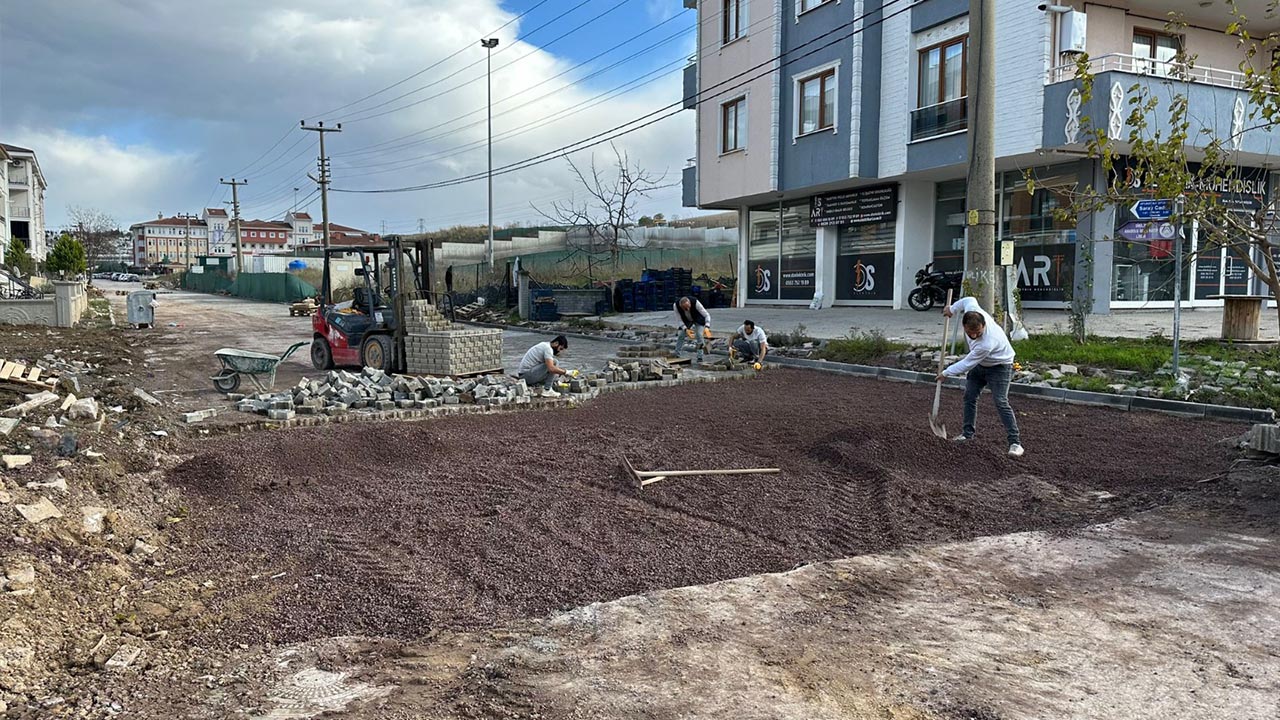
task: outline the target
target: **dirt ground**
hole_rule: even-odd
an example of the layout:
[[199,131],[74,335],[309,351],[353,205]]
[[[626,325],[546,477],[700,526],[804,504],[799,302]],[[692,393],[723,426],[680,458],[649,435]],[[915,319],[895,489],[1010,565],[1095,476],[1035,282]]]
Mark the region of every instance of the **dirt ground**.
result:
[[[72,428],[106,455],[66,459],[37,449],[37,463],[0,477],[0,505],[50,496],[67,516],[32,526],[0,507],[1,570],[33,566],[33,593],[0,592],[0,717],[185,718],[687,718],[1272,718],[1280,715],[1279,592],[1280,470],[1239,466],[1234,443],[1243,426],[1025,401],[1017,404],[1029,455],[1009,460],[989,400],[980,409],[980,440],[958,448],[928,434],[928,389],[798,371],[771,371],[751,382],[703,384],[606,395],[581,407],[542,412],[203,436],[173,420],[179,410],[210,406],[206,366],[216,347],[283,348],[307,319],[290,319],[281,307],[223,299],[170,310],[179,327],[167,327],[162,295],[161,326],[152,331],[6,331],[0,337],[27,354],[54,347],[96,358],[89,390],[120,407],[101,428]],[[640,491],[616,472],[624,453],[640,468],[778,466],[781,475],[669,479]],[[136,385],[158,392],[161,408],[140,404],[130,393]],[[67,480],[67,492],[31,488],[55,473]],[[945,420],[959,424],[958,394],[947,394]],[[86,520],[93,508],[109,510],[97,531]],[[127,664],[108,662],[131,647],[141,651]]]

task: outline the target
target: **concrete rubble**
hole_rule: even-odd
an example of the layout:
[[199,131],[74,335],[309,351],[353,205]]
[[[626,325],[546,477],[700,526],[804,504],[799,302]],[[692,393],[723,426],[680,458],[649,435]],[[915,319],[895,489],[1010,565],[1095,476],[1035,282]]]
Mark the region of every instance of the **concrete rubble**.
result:
[[18,504],[14,506],[17,511],[24,519],[33,524],[38,524],[46,520],[60,518],[64,515],[48,498],[42,497],[32,504]]
[[31,455],[16,455],[6,455],[0,456],[0,464],[3,464],[4,468],[8,470],[14,470],[25,466],[31,463],[33,459]]
[[1280,425],[1274,424],[1256,424],[1244,435],[1242,445],[1254,453],[1271,457],[1280,456]]
[[[495,374],[465,379],[429,376],[389,375],[373,368],[365,368],[360,373],[334,369],[321,379],[301,379],[291,390],[247,396],[236,401],[235,408],[242,412],[264,415],[270,420],[287,421],[299,415],[320,415],[335,416],[357,411],[373,413],[403,409],[426,409],[452,405],[476,405],[493,407],[531,403],[535,394],[523,380]],[[625,363],[610,362],[603,371],[583,374],[567,380],[566,392],[582,397],[593,397],[609,383],[676,380],[681,370],[659,358]]]

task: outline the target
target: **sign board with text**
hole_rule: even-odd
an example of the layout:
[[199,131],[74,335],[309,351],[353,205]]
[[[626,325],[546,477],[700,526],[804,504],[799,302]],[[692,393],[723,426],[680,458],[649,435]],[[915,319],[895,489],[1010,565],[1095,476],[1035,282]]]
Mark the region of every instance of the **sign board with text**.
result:
[[1172,214],[1173,204],[1171,200],[1163,199],[1144,199],[1134,203],[1130,210],[1134,216],[1140,220],[1149,221],[1160,221],[1167,220]]
[[817,227],[896,222],[898,194],[898,186],[894,184],[862,188],[815,196],[811,198],[811,209],[810,226]]

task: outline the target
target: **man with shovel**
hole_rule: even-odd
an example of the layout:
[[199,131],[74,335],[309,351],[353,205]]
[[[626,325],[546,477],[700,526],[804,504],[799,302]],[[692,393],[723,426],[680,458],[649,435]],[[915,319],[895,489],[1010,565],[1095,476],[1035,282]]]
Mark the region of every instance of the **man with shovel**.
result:
[[963,432],[953,439],[960,443],[974,438],[976,430],[977,400],[984,387],[991,390],[995,406],[1007,433],[1009,456],[1019,457],[1024,454],[1016,417],[1008,401],[1009,386],[1013,376],[1014,350],[1001,326],[981,308],[974,297],[964,297],[942,311],[946,317],[961,316],[969,351],[967,355],[941,371],[936,377],[939,382],[945,377],[956,377],[968,373],[964,399]]

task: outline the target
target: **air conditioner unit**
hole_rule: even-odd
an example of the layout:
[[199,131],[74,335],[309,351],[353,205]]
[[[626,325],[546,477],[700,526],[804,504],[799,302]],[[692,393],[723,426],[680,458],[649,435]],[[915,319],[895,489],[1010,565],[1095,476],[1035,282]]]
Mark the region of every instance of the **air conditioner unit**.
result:
[[1065,54],[1073,54],[1084,53],[1086,49],[1087,15],[1082,11],[1072,10],[1061,14],[1059,21],[1059,35],[1058,42],[1059,52]]

